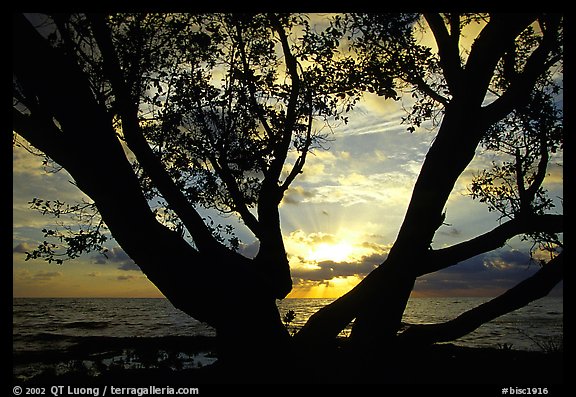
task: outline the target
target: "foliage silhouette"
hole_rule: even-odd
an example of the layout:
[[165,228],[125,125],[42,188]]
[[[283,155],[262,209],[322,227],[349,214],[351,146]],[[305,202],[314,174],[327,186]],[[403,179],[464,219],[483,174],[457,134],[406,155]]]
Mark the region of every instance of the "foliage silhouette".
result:
[[[87,229],[45,230],[46,238],[55,237],[70,246],[63,254],[71,258],[94,249],[102,251],[107,230],[140,268],[176,307],[217,329],[223,361],[243,366],[245,358],[260,355],[281,363],[294,345],[311,348],[331,343],[350,322],[355,321],[350,338],[357,348],[385,349],[397,343],[428,344],[465,331],[545,294],[562,279],[562,216],[549,212],[554,206],[543,187],[550,155],[563,149],[562,110],[555,104],[562,86],[562,16],[554,14],[352,14],[335,16],[324,30],[316,31],[307,15],[269,14],[142,14],[67,14],[14,16],[14,49],[13,130],[36,149],[69,172],[78,187],[94,201],[83,205],[51,204],[34,198],[32,208],[59,216],[64,212],[96,210]],[[279,206],[289,186],[303,171],[308,154],[325,149],[332,129],[345,122],[364,91],[393,99],[410,96],[413,103],[404,121],[409,132],[431,121],[437,133],[416,182],[404,221],[387,259],[352,290],[312,316],[306,325],[291,339],[274,301],[285,297],[293,287],[280,223]],[[457,321],[398,333],[404,308],[417,278],[494,249],[520,234],[549,250],[552,260],[541,267],[544,275],[490,303],[490,316],[481,308],[462,315]],[[470,195],[502,214],[502,224],[475,239],[442,249],[431,249],[432,238],[444,221],[446,203],[456,181],[481,147],[509,157],[476,175],[470,187]],[[200,215],[200,206],[238,216],[259,241],[259,252],[253,259],[241,256],[234,232]],[[461,50],[463,29],[476,23],[480,32],[468,50]],[[27,256],[63,261],[47,242]],[[437,50],[418,42],[424,28],[432,34]],[[238,325],[247,320],[254,325],[249,332]],[[158,244],[170,253],[167,258],[157,251]]]

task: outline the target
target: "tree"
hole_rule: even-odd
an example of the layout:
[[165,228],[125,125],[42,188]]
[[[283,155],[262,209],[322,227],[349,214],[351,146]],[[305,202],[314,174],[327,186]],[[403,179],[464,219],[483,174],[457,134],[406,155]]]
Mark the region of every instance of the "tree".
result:
[[[498,247],[517,234],[546,234],[562,231],[562,216],[544,214],[551,204],[548,200],[539,198],[550,152],[554,152],[562,141],[561,117],[551,100],[552,93],[557,93],[557,87],[552,80],[553,66],[560,62],[562,44],[561,15],[497,15],[481,16],[424,14],[424,19],[434,36],[438,51],[437,55],[417,43],[410,31],[402,40],[390,40],[391,23],[388,17],[380,15],[357,15],[351,17],[353,33],[360,36],[357,46],[359,52],[382,68],[386,68],[411,89],[416,100],[407,120],[416,125],[434,116],[440,107],[442,114],[442,122],[420,172],[402,227],[386,261],[351,291],[313,316],[301,332],[301,338],[312,340],[332,336],[355,318],[352,337],[361,344],[373,346],[396,337],[407,300],[417,277],[458,263],[463,260]],[[439,250],[430,249],[434,235],[443,222],[446,203],[457,179],[473,158],[477,147],[482,143],[493,149],[508,145],[513,157],[511,162],[478,176],[471,187],[473,197],[493,203],[491,207],[511,219],[490,232],[462,244]],[[471,22],[488,19],[468,53],[461,53],[459,46],[462,29]],[[559,268],[547,290],[561,280],[562,254],[549,264]],[[538,241],[547,241],[558,247],[558,238],[539,236]],[[537,160],[537,171],[530,173]]]
[[[14,130],[70,173],[78,187],[94,201],[82,210],[97,210],[105,225],[66,236],[59,231],[46,231],[46,235],[74,244],[74,255],[93,249],[102,250],[104,226],[133,260],[174,305],[190,315],[215,327],[226,351],[245,348],[253,344],[268,354],[284,345],[288,334],[277,311],[275,299],[285,297],[292,287],[279,221],[278,207],[285,191],[303,168],[308,152],[321,145],[326,136],[316,130],[314,122],[339,118],[343,107],[352,106],[356,88],[346,86],[355,74],[345,72],[353,63],[344,57],[324,67],[316,60],[338,43],[308,41],[309,30],[306,20],[297,16],[271,15],[135,15],[53,15],[45,18],[43,31],[36,30],[24,16],[14,16]],[[226,244],[217,227],[202,218],[195,206],[214,207],[222,213],[236,213],[260,241],[259,253],[253,260],[244,257]],[[57,215],[77,209],[36,200],[31,204],[37,209]],[[46,243],[28,255],[60,261],[54,245]],[[160,222],[148,201],[158,198],[169,215]],[[290,169],[285,163],[289,150],[299,155]],[[154,247],[159,245],[173,254],[162,259]],[[255,328],[241,332],[239,325],[248,320]],[[35,65],[39,58],[45,64],[40,71]],[[191,236],[191,243],[182,237],[185,230]],[[303,30],[297,38],[296,26]],[[301,66],[310,59],[310,67]]]
[[[382,14],[338,16],[325,31],[316,34],[303,16],[269,14],[206,14],[55,15],[47,16],[44,26],[36,29],[30,22],[38,16],[14,16],[14,131],[71,174],[77,186],[94,201],[80,207],[34,200],[33,206],[46,213],[92,211],[95,227],[70,235],[46,230],[73,248],[67,255],[102,249],[103,233],[106,229],[149,278],[175,306],[195,318],[214,326],[230,361],[253,349],[282,361],[285,351],[293,342],[304,344],[332,341],[345,326],[355,320],[351,339],[359,346],[388,346],[397,338],[401,317],[416,278],[496,248],[515,235],[530,235],[553,251],[562,244],[555,234],[562,231],[562,216],[545,213],[551,206],[542,187],[550,152],[561,149],[561,114],[554,104],[553,68],[562,60],[562,16],[517,14],[498,15]],[[401,90],[411,90],[415,102],[407,119],[412,129],[439,113],[443,118],[417,181],[407,213],[388,259],[348,293],[314,315],[294,339],[289,336],[274,302],[285,297],[291,289],[290,271],[279,221],[279,205],[287,189],[303,170],[307,154],[322,147],[327,138],[317,126],[347,121],[344,112],[351,110],[364,90],[395,99]],[[473,240],[439,250],[430,249],[434,235],[444,220],[443,211],[455,181],[470,163],[480,143],[493,150],[508,150],[510,162],[478,175],[471,189],[472,196],[488,203],[510,220]],[[235,238],[200,215],[199,206],[236,214],[260,242],[259,253],[252,259],[239,255]],[[541,268],[552,277],[539,277],[520,293],[520,306],[545,293],[561,279],[562,253]],[[519,305],[503,306],[495,303],[496,309],[464,323],[457,333],[411,330],[398,340],[425,340],[429,343],[463,332]],[[485,25],[467,55],[459,52],[459,37],[466,24],[484,20]],[[415,41],[414,32],[419,23],[429,26],[438,47],[437,53]],[[58,260],[53,246],[46,243],[28,256]],[[340,49],[342,37],[349,32],[350,53]],[[151,199],[159,200],[165,217],[151,207]],[[172,254],[167,260],[154,249],[159,245]],[[287,162],[288,152],[297,153],[294,165]],[[240,325],[245,321],[254,325],[248,330]]]

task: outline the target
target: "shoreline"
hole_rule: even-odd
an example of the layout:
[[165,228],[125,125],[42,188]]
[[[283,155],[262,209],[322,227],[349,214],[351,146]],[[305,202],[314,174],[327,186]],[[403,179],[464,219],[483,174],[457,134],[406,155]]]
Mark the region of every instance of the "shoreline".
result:
[[213,352],[217,349],[216,338],[203,336],[187,337],[168,336],[161,338],[115,338],[99,337],[89,338],[64,350],[17,352],[13,354],[13,383],[21,385],[84,384],[259,384],[495,384],[543,386],[563,383],[563,350],[539,351],[515,350],[509,347],[478,348],[459,346],[449,343],[438,344],[417,350],[405,351],[384,357],[376,355],[368,357],[352,350],[339,348],[321,351],[309,352],[290,358],[290,364],[281,368],[262,362],[262,368],[226,368],[220,364]]

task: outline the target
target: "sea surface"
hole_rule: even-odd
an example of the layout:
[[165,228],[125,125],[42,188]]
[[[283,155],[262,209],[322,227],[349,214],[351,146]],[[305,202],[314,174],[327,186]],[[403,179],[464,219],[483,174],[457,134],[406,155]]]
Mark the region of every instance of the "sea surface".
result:
[[[190,317],[172,306],[168,300],[156,298],[13,298],[13,356],[27,359],[15,360],[14,374],[25,377],[44,368],[42,356],[43,352],[67,352],[83,342],[112,344],[116,340],[132,339],[143,340],[163,340],[167,338],[195,336],[215,336],[214,329]],[[452,342],[457,345],[471,347],[491,347],[535,351],[558,349],[562,347],[563,333],[563,297],[545,297],[523,308],[495,319],[462,338]],[[488,300],[490,298],[414,298],[410,299],[402,321],[409,324],[420,324],[444,322]],[[286,299],[278,303],[282,316],[292,309],[296,317],[289,323],[289,330],[294,331],[301,327],[314,312],[332,301],[331,299]],[[217,359],[207,351],[201,354],[180,357],[188,367],[208,365]],[[126,353],[123,357],[108,357],[108,364],[120,359],[127,363]],[[349,327],[340,334],[346,337],[350,331]]]

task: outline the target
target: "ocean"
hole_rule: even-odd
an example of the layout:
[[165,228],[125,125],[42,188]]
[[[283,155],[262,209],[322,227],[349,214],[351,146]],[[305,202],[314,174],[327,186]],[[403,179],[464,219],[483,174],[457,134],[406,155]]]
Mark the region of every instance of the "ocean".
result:
[[[191,336],[208,337],[216,335],[214,329],[188,316],[172,306],[168,300],[156,298],[13,298],[13,372],[16,379],[26,379],[50,369],[55,374],[71,371],[71,365],[80,366],[86,371],[97,372],[104,366],[121,365],[126,368],[143,366],[142,360],[133,356],[135,341],[153,347],[160,341],[164,343],[153,361],[156,366],[160,362],[173,367],[188,368],[211,364],[217,360],[210,351],[193,349],[188,353],[183,352],[182,341]],[[462,338],[452,342],[456,345],[471,347],[491,347],[522,350],[539,351],[561,348],[563,337],[563,297],[545,297],[521,309],[498,318]],[[436,323],[446,321],[484,302],[490,298],[413,298],[409,300],[402,322],[412,324]],[[294,331],[301,327],[314,312],[332,301],[331,299],[286,299],[278,303],[282,316],[290,310],[295,312],[295,318],[289,325],[289,330]],[[69,360],[71,354],[81,358],[77,360]],[[343,337],[350,333],[349,328],[342,332]],[[169,345],[174,346],[174,351],[170,351]]]

